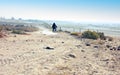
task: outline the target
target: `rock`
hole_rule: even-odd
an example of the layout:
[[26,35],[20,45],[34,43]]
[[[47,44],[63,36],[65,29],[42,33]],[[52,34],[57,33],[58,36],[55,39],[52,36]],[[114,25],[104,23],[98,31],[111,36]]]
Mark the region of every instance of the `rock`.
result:
[[109,49],[111,50],[117,50],[117,48],[116,47],[112,47],[112,48]]
[[113,47],[113,50],[116,50],[116,47]]
[[113,50],[113,48],[110,48],[110,50]]
[[17,37],[15,34],[14,37]]
[[105,50],[107,50],[106,48]]
[[94,46],[94,48],[100,48],[98,46]]
[[25,40],[27,42],[30,40]]
[[118,46],[117,50],[120,50],[120,46]]
[[55,48],[47,47],[44,49],[55,50],[53,49]]
[[43,40],[39,41],[42,42],[43,42]]
[[64,43],[63,41],[62,43]]
[[76,45],[77,48],[83,47],[80,45]]
[[113,38],[112,37],[108,37],[108,41],[113,41]]
[[101,60],[104,61],[109,61],[109,59],[103,59],[105,60]]
[[83,50],[81,50],[81,52],[86,52]]
[[76,56],[72,54],[67,55],[71,57],[73,58],[76,58]]
[[91,44],[87,43],[86,42],[86,46],[91,46]]
[[106,45],[107,48],[113,47],[110,45]]

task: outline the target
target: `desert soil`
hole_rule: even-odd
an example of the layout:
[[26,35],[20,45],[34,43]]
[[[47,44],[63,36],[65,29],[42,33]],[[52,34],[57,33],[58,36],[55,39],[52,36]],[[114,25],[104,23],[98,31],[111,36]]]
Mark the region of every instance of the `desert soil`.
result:
[[[120,41],[119,39],[115,39],[115,40],[111,42],[105,41],[106,42],[101,41],[97,40],[82,40],[70,35],[70,34],[63,32],[55,33],[50,33],[52,35],[48,35],[49,33],[45,33],[45,31],[41,30],[40,32],[36,32],[28,33],[31,35],[24,35],[10,34],[6,37],[2,38],[0,38],[0,75],[120,75],[120,51],[116,50],[110,50],[105,46],[109,44],[113,46],[118,46],[120,45]],[[90,43],[91,46],[86,46],[86,43]],[[97,46],[97,48],[93,48],[96,46]],[[51,49],[46,49],[49,47]]]

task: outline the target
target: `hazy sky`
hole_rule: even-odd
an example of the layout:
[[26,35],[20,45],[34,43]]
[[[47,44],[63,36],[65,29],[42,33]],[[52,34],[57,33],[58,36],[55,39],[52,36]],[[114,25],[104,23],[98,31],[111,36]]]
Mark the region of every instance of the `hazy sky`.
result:
[[0,16],[4,17],[9,18],[13,16],[13,17],[17,18],[32,19],[49,20],[65,20],[69,21],[92,22],[113,22],[120,23],[120,0],[0,0]]

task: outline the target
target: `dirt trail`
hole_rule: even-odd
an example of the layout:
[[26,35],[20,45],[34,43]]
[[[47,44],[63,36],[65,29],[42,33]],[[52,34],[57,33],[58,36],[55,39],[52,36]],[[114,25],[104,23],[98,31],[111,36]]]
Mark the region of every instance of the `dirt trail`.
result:
[[[52,33],[52,34],[47,30],[44,31],[29,33],[32,35],[16,35],[16,37],[12,34],[7,37],[3,39],[0,39],[0,75],[118,75],[120,74],[119,69],[120,71],[120,60],[119,62],[120,51],[115,51],[105,50],[104,45],[97,49],[93,47],[95,45],[93,44],[89,47],[84,44],[88,41],[83,41],[76,39],[68,34],[62,32],[60,33]],[[46,49],[46,47],[50,47],[55,49]],[[117,41],[116,45],[119,45],[120,43],[118,42]]]

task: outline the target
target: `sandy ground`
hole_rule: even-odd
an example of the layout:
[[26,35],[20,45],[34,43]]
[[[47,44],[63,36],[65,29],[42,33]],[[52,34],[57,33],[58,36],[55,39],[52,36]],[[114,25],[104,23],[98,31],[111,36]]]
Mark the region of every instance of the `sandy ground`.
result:
[[[112,51],[105,47],[105,45],[109,44],[113,46],[119,46],[120,44],[120,40],[117,40],[117,39],[112,42],[106,42],[101,41],[85,40],[77,39],[74,37],[66,33],[60,32],[61,33],[56,33],[48,32],[48,30],[42,30],[39,32],[28,33],[31,35],[16,35],[16,36],[13,34],[8,35],[8,37],[2,38],[0,40],[0,75],[120,75],[120,51]],[[91,46],[86,46],[85,43],[91,43]],[[54,49],[46,49],[46,47],[49,47]],[[94,48],[94,46],[98,46],[98,48]],[[104,43],[100,45],[101,42]]]

